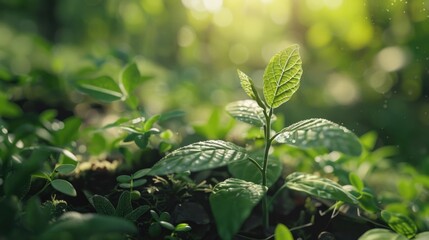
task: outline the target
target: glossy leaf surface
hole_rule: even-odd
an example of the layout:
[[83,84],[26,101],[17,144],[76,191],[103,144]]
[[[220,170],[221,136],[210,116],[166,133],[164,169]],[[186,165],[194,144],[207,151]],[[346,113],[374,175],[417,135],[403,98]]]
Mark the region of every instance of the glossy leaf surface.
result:
[[342,201],[348,203],[355,204],[359,203],[356,197],[347,191],[339,184],[329,179],[319,177],[314,175],[303,173],[298,172],[294,172],[286,178],[286,186],[291,189],[298,191],[304,192],[312,196],[337,201]]
[[248,154],[245,149],[232,143],[219,140],[208,140],[210,141],[197,142],[178,149],[167,155],[154,165],[148,175],[159,175],[189,171],[196,171],[221,167],[236,161],[247,160]]
[[356,135],[346,128],[330,121],[324,119],[314,118],[313,119],[309,119],[298,122],[287,127],[280,131],[278,135],[275,139],[276,142],[283,143],[301,148],[325,148],[331,151],[338,151],[349,155],[358,156],[362,153],[362,147],[359,140]]
[[288,101],[297,90],[299,88],[300,80],[303,71],[302,68],[302,62],[299,53],[299,46],[295,44],[276,54],[270,61],[265,70],[263,77],[263,91],[266,102],[270,107],[275,108]]
[[243,101],[238,101],[230,103],[226,106],[226,111],[234,118],[238,120],[258,127],[263,127],[261,126],[266,125],[266,122],[263,110],[257,103],[256,101],[252,100],[241,100]]
[[210,196],[210,203],[220,237],[225,240],[230,239],[238,232],[241,226],[250,214],[252,210],[261,199],[265,193],[267,189],[261,185],[256,184],[239,179],[231,178],[217,184],[214,188],[212,193]]

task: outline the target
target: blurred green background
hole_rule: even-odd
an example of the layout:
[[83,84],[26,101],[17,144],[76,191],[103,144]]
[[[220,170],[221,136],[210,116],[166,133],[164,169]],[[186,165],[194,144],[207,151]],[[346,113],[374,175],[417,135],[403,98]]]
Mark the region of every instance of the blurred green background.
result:
[[[154,114],[176,109],[184,110],[190,123],[206,122],[214,109],[222,109],[227,102],[247,98],[240,87],[236,69],[240,69],[252,77],[258,86],[262,86],[263,70],[274,53],[294,43],[300,44],[304,72],[300,89],[278,112],[284,115],[285,125],[307,118],[320,117],[340,123],[360,135],[372,130],[379,134],[378,146],[392,145],[397,147],[398,153],[394,159],[398,162],[408,162],[419,167],[425,174],[429,172],[429,1],[421,0],[220,0],[184,0],[180,1],[136,0],[42,0],[38,1],[20,0],[1,0],[0,8],[0,116],[11,119],[24,113],[52,108],[60,109],[60,116],[74,114],[89,119],[94,113],[83,106],[84,99],[73,87],[73,82],[89,72],[117,77],[121,68],[130,62],[136,61],[143,75],[152,76],[139,90],[140,105],[147,113]],[[106,112],[120,114],[126,109],[116,106],[108,106]]]

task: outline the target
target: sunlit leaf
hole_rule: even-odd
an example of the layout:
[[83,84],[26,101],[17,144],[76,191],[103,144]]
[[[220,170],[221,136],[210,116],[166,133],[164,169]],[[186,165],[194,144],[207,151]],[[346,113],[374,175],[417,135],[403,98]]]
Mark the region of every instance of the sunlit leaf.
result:
[[358,240],[408,240],[407,238],[402,235],[395,233],[389,230],[385,229],[375,228],[377,229],[372,229],[364,233]]
[[247,159],[248,155],[245,149],[232,143],[219,140],[208,140],[210,141],[197,142],[178,149],[167,155],[154,165],[148,175],[159,175],[189,171],[197,171],[219,167],[224,166],[232,162],[239,161]]
[[298,122],[287,127],[280,131],[275,139],[276,142],[290,145],[302,148],[325,148],[331,151],[338,151],[349,155],[358,156],[362,153],[362,147],[358,138],[351,131],[344,127],[330,121],[324,119],[312,118],[314,119],[309,119]]
[[264,114],[264,110],[258,105],[256,101],[252,100],[241,100],[243,101],[238,101],[230,103],[226,106],[226,110],[231,116],[240,121],[256,126],[261,127],[267,124],[266,123],[266,122]]
[[[262,184],[262,174],[255,165],[249,160],[234,162],[228,165],[228,169],[232,176],[240,179],[258,184]],[[275,158],[269,158],[267,165],[267,185],[268,187],[275,183],[281,174],[283,164],[281,163],[279,159]],[[257,156],[252,158],[261,166],[263,165],[263,156]]]
[[407,237],[407,238],[411,238],[415,235],[417,231],[417,227],[416,225],[411,219],[404,215],[383,210],[381,213],[382,218],[394,231]]
[[83,235],[86,238],[92,238],[90,237],[100,234],[106,234],[105,237],[113,233],[132,234],[137,233],[137,229],[135,225],[131,222],[122,218],[110,216],[89,213],[83,214],[76,212],[67,212],[60,217],[57,221],[52,224],[52,226],[40,236],[39,235],[40,239],[44,239],[51,240],[57,239],[62,233],[66,232],[73,237],[69,239],[82,239]]
[[231,178],[217,184],[214,188],[212,193],[209,198],[212,211],[215,219],[218,232],[222,239],[231,239],[239,230],[245,219],[246,220],[257,203],[261,200],[267,189],[261,185],[256,184],[242,180],[233,178]]
[[294,239],[292,234],[288,228],[284,225],[282,224],[278,224],[275,229],[275,240],[292,240]]
[[297,90],[300,84],[300,79],[303,71],[302,68],[302,62],[299,53],[299,46],[295,44],[276,54],[270,61],[265,70],[263,77],[263,91],[267,104],[273,108],[277,108],[282,104],[288,101]]
[[111,78],[107,76],[103,76],[93,79],[84,79],[76,81],[78,90],[100,101],[109,102],[120,100],[123,98],[123,94],[120,88],[116,82]]
[[294,172],[287,177],[285,185],[289,188],[298,191],[304,192],[315,197],[316,197],[349,203],[353,204],[357,204],[359,203],[356,197],[347,191],[339,184],[329,179],[319,177],[314,175],[303,173],[298,172]]
[[130,64],[124,68],[125,69],[121,72],[120,79],[120,83],[124,89],[128,96],[133,94],[133,90],[140,84],[142,79],[136,63],[135,62],[131,64]]
[[237,72],[239,76],[241,85],[246,94],[258,103],[260,107],[265,107],[265,105],[262,101],[256,88],[251,78],[241,71],[239,70],[237,70]]
[[358,175],[352,172],[349,175],[349,180],[352,185],[360,192],[362,192],[364,188],[364,184],[363,182]]
[[429,239],[429,231],[425,231],[427,232],[423,232],[416,235],[413,239],[414,240],[425,240]]
[[52,187],[58,191],[67,195],[75,197],[76,195],[77,197],[77,193],[75,189],[71,183],[65,180],[61,179],[56,179],[51,182]]
[[57,166],[55,169],[57,172],[63,174],[67,174],[71,173],[76,169],[76,165],[74,164],[64,164]]

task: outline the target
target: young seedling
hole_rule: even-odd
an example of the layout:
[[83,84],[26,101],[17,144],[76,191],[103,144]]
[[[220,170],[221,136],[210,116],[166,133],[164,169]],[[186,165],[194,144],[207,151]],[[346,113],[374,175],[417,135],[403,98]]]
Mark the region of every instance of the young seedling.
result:
[[[215,186],[210,197],[210,203],[217,226],[219,235],[223,239],[231,239],[239,230],[242,224],[251,213],[253,208],[262,200],[263,224],[265,231],[269,226],[269,206],[266,195],[268,188],[279,177],[282,165],[269,155],[273,144],[286,144],[301,148],[316,148],[341,152],[345,154],[357,156],[361,154],[362,148],[358,138],[349,130],[339,125],[324,119],[312,119],[304,120],[289,126],[276,133],[272,128],[272,124],[275,119],[274,111],[290,99],[300,86],[300,79],[303,71],[298,45],[292,45],[274,56],[266,67],[263,77],[263,99],[257,90],[251,78],[241,71],[238,72],[242,87],[251,100],[246,100],[234,102],[228,105],[226,109],[229,114],[237,120],[259,127],[263,130],[265,144],[263,149],[243,148],[232,143],[220,140],[213,140],[198,142],[180,148],[167,155],[153,166],[148,175],[159,175],[189,171],[197,171],[231,165],[230,171],[234,177],[219,183]],[[339,185],[333,181],[308,174],[295,172],[286,178],[285,187],[296,190],[305,192],[315,196],[353,204],[359,203],[356,197],[345,190]],[[237,164],[247,169],[246,173],[238,170]]]
[[116,178],[120,188],[124,189],[128,189],[131,193],[131,200],[135,200],[139,199],[141,195],[139,191],[135,190],[134,189],[134,188],[139,187],[145,184],[148,181],[145,179],[140,179],[142,178],[151,170],[149,169],[143,169],[139,170],[133,174],[129,175],[121,175]]

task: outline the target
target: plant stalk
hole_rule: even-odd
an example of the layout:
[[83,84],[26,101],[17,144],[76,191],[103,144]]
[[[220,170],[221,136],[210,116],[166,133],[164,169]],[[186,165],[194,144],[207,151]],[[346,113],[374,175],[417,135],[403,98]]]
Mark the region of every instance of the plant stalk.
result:
[[[271,120],[273,112],[273,108],[271,106],[268,113],[269,114],[265,114],[266,121],[266,125],[264,126],[265,144],[263,163],[262,170],[262,185],[267,188],[267,173],[268,159],[269,151],[271,146],[272,140],[270,136],[271,134]],[[262,199],[262,204],[263,224],[264,230],[267,231],[269,227],[269,208],[268,204],[267,195],[265,194]]]

